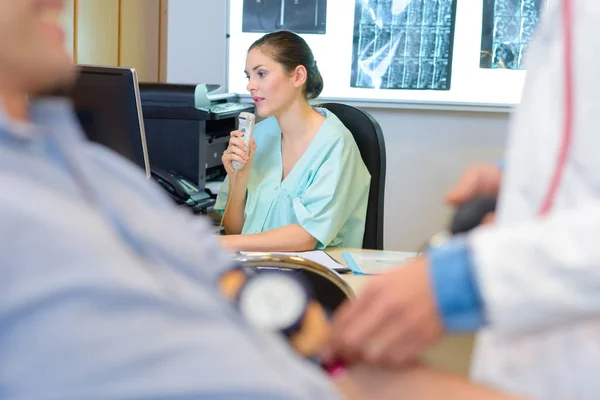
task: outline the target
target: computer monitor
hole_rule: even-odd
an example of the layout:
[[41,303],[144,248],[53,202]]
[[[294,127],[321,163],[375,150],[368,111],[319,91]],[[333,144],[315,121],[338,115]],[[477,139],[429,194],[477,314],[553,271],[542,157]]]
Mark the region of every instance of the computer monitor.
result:
[[80,65],[78,79],[64,94],[72,100],[77,116],[88,139],[105,146],[127,158],[145,170],[147,177],[151,175],[139,90],[137,74],[134,68]]

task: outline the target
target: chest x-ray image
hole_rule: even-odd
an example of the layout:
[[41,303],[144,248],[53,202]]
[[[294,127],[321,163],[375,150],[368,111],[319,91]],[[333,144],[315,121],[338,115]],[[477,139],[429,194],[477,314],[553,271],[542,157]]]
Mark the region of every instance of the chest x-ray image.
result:
[[250,33],[266,33],[279,30],[289,30],[301,34],[326,34],[326,22],[327,0],[244,0],[243,5],[243,12],[242,31]]

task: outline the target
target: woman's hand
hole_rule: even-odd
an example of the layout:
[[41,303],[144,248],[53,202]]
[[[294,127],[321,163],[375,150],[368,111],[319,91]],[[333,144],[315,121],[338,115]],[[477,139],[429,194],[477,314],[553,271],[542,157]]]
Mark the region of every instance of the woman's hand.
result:
[[[244,135],[241,131],[237,130],[231,132],[228,148],[223,152],[222,161],[228,176],[231,178],[235,171],[232,164],[234,160],[243,165],[238,174],[242,171],[246,172],[250,170],[253,155],[256,149],[256,145],[252,137],[248,146],[246,145],[242,139]],[[248,153],[248,148],[250,146],[250,150]]]
[[[241,233],[245,220],[244,210],[246,201],[246,195],[249,173],[251,169],[252,159],[256,149],[256,145],[252,137],[248,146],[247,146],[241,138],[243,134],[240,130],[231,132],[228,148],[223,152],[222,161],[229,178],[229,187],[227,204],[225,208],[225,213],[223,218],[225,230],[228,234],[237,234]],[[241,163],[242,167],[236,174],[233,165],[233,161]],[[229,244],[223,243],[227,246]],[[250,150],[248,153],[249,146]]]

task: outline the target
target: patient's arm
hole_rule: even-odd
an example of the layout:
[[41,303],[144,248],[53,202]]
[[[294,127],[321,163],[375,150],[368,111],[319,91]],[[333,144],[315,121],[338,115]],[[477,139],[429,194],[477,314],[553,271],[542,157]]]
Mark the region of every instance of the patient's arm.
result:
[[380,400],[399,399],[422,400],[518,400],[519,398],[503,394],[494,390],[469,382],[466,378],[456,375],[439,371],[423,366],[412,366],[405,369],[388,369],[380,367],[358,366],[350,369],[345,377],[340,378],[337,382],[338,388],[346,395],[349,400]]

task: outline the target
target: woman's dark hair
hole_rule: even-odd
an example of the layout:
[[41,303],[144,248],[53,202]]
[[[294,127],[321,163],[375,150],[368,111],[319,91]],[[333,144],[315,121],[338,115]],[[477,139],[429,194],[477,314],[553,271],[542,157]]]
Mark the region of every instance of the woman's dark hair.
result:
[[266,34],[251,45],[248,51],[258,48],[277,62],[281,64],[286,72],[291,73],[297,66],[301,65],[305,67],[307,71],[307,78],[304,91],[305,95],[309,100],[317,98],[323,89],[324,83],[311,50],[305,40],[293,32],[287,31],[277,31]]

